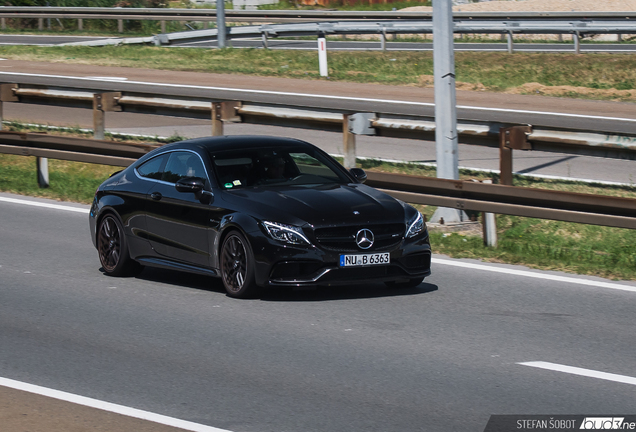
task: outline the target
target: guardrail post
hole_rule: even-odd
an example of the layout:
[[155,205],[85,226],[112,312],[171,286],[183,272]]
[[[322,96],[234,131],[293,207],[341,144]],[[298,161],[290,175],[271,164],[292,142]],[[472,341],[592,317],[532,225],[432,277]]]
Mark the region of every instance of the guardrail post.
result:
[[117,20],[118,24],[118,31],[119,33],[123,33],[123,20],[121,19],[119,19]]
[[319,32],[317,41],[318,43],[319,67],[320,76],[328,77],[327,53],[325,36],[323,32]]
[[166,22],[167,21],[164,20],[160,21],[161,33],[166,33]]
[[1,84],[0,87],[0,130],[4,129],[3,128],[3,120],[4,122],[3,106],[4,102],[18,102],[19,100],[15,94],[13,90],[18,88],[18,84]]
[[504,144],[507,136],[506,132],[509,133],[509,131],[504,131],[503,127],[500,131],[500,176],[499,183],[505,185],[512,185],[512,174],[513,168],[512,153],[512,149],[509,148]]
[[104,139],[105,129],[105,112],[110,111],[121,111],[121,106],[118,105],[118,98],[122,96],[120,92],[108,92],[106,93],[95,93],[93,96],[93,117],[94,139]]
[[381,38],[381,49],[382,51],[386,51],[386,32],[383,28],[383,30],[380,36]]
[[343,135],[344,157],[344,166],[348,169],[352,168],[356,166],[356,140],[355,135],[375,135],[376,131],[373,125],[373,121],[377,118],[377,114],[373,113],[355,113],[350,115],[343,114]]
[[[489,247],[496,247],[497,245],[496,217],[494,213],[484,212],[482,214],[482,220],[483,236],[484,244]],[[491,184],[492,180],[488,179],[482,181],[482,183]]]
[[343,130],[344,164],[343,164],[346,169],[350,169],[356,167],[356,143],[355,134],[351,131],[350,124],[350,116],[346,114],[343,114]]
[[576,32],[574,32],[573,37],[574,45],[576,54],[580,54],[580,35],[578,31]]
[[222,108],[222,103],[212,103],[212,136],[222,136],[223,134]]
[[6,28],[6,17],[5,19],[4,17],[0,19],[0,29],[5,30]]
[[38,18],[38,29],[39,31],[43,31],[44,27],[44,19],[42,18]]
[[268,37],[266,33],[264,31],[262,34],[262,45],[264,49],[268,49]]
[[242,102],[238,101],[227,101],[223,102],[213,102],[212,105],[211,115],[212,125],[212,136],[222,136],[224,133],[224,122],[240,122],[241,118],[238,114],[238,110],[242,106]]
[[512,54],[514,51],[514,46],[513,35],[512,31],[509,31],[507,34],[507,39],[508,53]]
[[500,128],[499,136],[500,144],[500,184],[509,185],[513,185],[513,149],[522,150],[532,150],[532,145],[527,140],[532,128],[529,126],[516,126],[505,128]]
[[105,114],[102,108],[102,94],[95,94],[93,101],[93,120],[94,138],[102,140],[104,139],[105,125]]
[[38,184],[40,188],[48,188],[50,184],[49,185],[49,180],[48,159],[41,157],[36,157],[37,173],[37,178]]

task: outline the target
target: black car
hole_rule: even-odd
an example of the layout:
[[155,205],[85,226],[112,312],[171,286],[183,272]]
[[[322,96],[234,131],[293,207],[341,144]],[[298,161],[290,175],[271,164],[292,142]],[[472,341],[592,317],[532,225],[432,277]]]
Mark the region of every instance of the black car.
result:
[[125,169],[113,175],[98,188],[90,212],[90,230],[104,273],[114,276],[129,275],[146,265],[220,277],[229,296],[242,298],[254,295],[258,287],[273,286],[298,287],[380,281],[397,286],[417,286],[430,272],[431,252],[427,229],[422,216],[415,208],[384,193],[363,184],[367,176],[362,169],[347,170],[327,154],[311,144],[299,140],[264,136],[227,136],[194,139],[164,146],[150,152]]

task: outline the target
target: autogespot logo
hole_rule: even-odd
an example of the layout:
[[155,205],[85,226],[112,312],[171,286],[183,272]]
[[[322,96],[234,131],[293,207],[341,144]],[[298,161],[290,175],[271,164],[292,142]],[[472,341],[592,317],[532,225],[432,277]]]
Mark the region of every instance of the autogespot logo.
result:
[[623,428],[624,417],[586,417],[583,421],[581,425],[580,429],[589,430],[619,430]]
[[362,229],[357,232],[356,237],[356,242],[358,246],[362,249],[369,249],[373,245],[374,241],[374,235],[372,231],[368,229]]

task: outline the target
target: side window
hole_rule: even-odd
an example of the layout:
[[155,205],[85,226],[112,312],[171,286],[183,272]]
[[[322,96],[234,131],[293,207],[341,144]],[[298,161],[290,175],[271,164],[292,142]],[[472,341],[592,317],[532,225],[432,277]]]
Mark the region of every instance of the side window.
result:
[[170,154],[165,168],[161,180],[172,183],[175,183],[182,178],[187,177],[198,177],[205,181],[206,179],[205,169],[200,159],[196,154],[189,152],[181,152],[177,151]]
[[153,179],[160,180],[163,173],[161,169],[163,165],[167,155],[161,155],[147,161],[136,169],[139,175],[143,177]]

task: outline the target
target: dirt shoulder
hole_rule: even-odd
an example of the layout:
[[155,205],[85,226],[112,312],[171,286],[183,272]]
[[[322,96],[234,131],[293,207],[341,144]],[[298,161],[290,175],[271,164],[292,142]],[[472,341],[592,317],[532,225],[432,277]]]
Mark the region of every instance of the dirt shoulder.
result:
[[87,431],[98,432],[177,432],[184,430],[177,428],[80,405],[51,398],[44,396],[0,386],[0,430],[8,432],[83,432]]
[[[463,12],[632,12],[636,11],[636,0],[604,0],[600,1],[596,0],[524,0],[512,1],[508,0],[506,1],[485,1],[477,3],[458,5],[453,8],[454,11]],[[402,9],[402,11],[432,11],[432,7],[424,7],[420,6]]]

